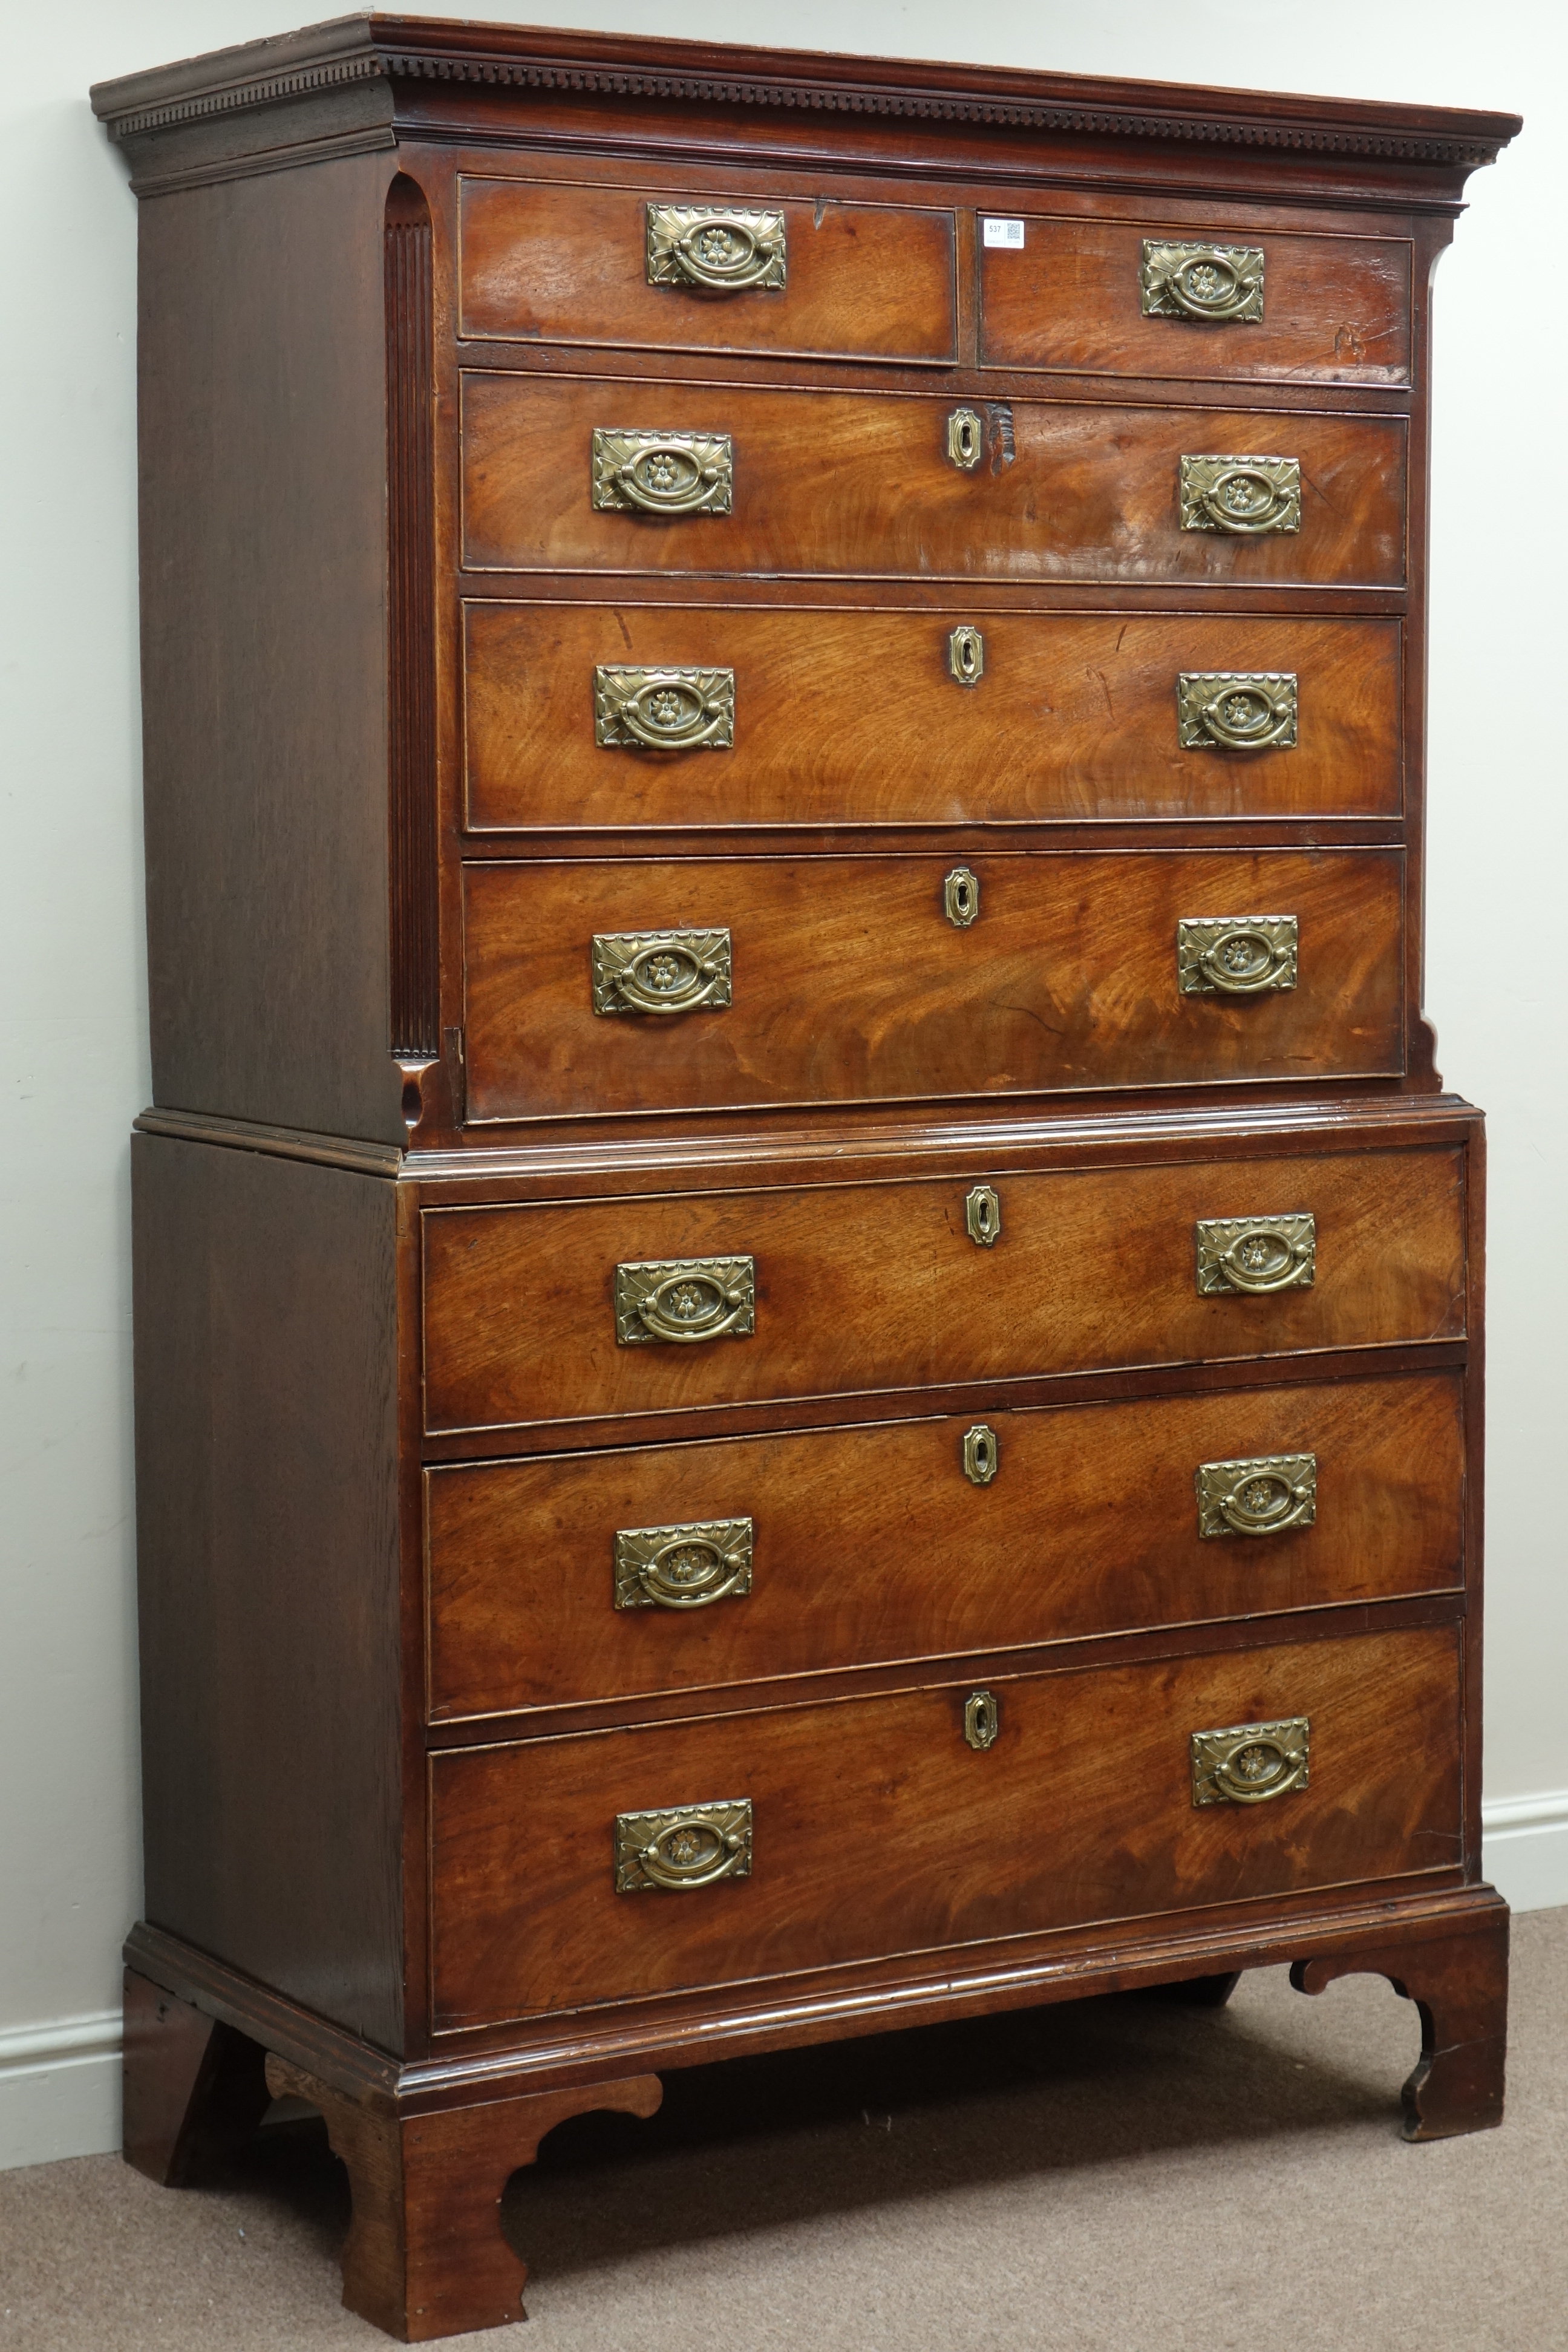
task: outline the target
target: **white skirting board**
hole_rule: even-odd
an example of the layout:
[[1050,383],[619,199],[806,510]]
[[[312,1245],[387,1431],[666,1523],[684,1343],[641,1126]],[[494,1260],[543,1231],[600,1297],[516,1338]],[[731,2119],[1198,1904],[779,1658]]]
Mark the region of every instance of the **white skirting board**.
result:
[[[120,2011],[111,2011],[0,2033],[0,2169],[45,2162],[59,2158],[110,2152],[121,2144]],[[1568,1906],[1568,1793],[1567,1790],[1491,1802],[1483,1807],[1485,1873],[1516,1911]]]

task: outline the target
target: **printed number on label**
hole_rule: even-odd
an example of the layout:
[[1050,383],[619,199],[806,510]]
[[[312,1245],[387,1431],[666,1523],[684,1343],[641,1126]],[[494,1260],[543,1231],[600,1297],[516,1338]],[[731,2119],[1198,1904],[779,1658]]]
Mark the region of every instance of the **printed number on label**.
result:
[[1021,219],[985,217],[983,222],[983,240],[985,247],[1021,249],[1025,243],[1025,222]]

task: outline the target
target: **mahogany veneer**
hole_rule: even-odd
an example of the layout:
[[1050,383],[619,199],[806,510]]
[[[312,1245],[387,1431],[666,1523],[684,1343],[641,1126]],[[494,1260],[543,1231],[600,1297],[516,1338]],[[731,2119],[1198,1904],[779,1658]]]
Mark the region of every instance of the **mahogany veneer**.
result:
[[[1479,2129],[1501,2116],[1508,1913],[1479,1875],[1481,1122],[1439,1086],[1421,1002],[1428,284],[1468,173],[1517,129],[1514,118],[367,16],[136,76],[93,93],[140,190],[143,680],[153,1092],[133,1143],[146,1917],[128,1941],[126,2156],[160,2180],[195,2181],[285,2093],[319,2106],[353,2185],[344,2301],[405,2341],[515,2320],[524,2269],[497,2224],[504,2182],[557,2123],[595,2105],[649,2116],[671,2066],[1097,1990],[1154,1984],[1219,2001],[1243,1967],[1289,1962],[1303,1990],[1371,1969],[1421,2010],[1408,2136]],[[733,740],[717,749],[600,740],[599,671],[733,673]],[[685,1011],[594,994],[618,937],[725,931],[725,990]],[[1293,987],[1182,990],[1179,923],[1297,919]],[[1296,733],[1255,751],[1182,739],[1180,678],[1295,678]],[[1279,530],[1194,503],[1188,458],[1285,469]],[[712,512],[666,511],[680,436],[725,436],[733,478]],[[599,433],[663,436],[639,506],[594,443]],[[1200,247],[1176,299],[1169,247]]]

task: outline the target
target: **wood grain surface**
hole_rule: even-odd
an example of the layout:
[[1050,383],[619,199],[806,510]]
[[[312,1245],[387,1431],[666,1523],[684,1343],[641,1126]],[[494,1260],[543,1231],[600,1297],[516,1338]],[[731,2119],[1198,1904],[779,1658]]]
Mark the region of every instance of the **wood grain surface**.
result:
[[[635,1693],[679,1689],[1213,1618],[1347,1603],[1454,1586],[1461,1580],[1464,1433],[1461,1377],[1453,1373],[994,1414],[1001,1465],[991,1485],[976,1488],[963,1472],[963,1437],[973,1416],[528,1461],[426,1470],[430,1714],[438,1719]],[[751,1591],[700,1608],[614,1607],[616,1530],[744,1518],[754,1526]],[[1199,1538],[1194,1474],[1199,1463],[1311,1452],[1319,1462],[1316,1523],[1265,1538]]]
[[[1451,1627],[994,1682],[1002,1727],[994,1747],[977,1753],[963,1739],[963,1682],[879,1697],[520,1745],[445,1752],[432,1758],[433,2000],[437,2030],[967,1941],[1438,1869],[1459,1860],[1458,1657]],[[615,1892],[615,1815],[744,1799],[754,1808],[752,1874],[674,1894]],[[1258,1805],[1192,1803],[1191,1733],[1300,1716],[1311,1723],[1310,1785]]]
[[[1165,1362],[1190,1362],[1454,1338],[1464,1335],[1463,1153],[1444,1150],[1305,1155],[1283,1163],[1194,1162],[996,1178],[1003,1229],[994,1247],[978,1248],[964,1231],[965,1181],[835,1184],[551,1205],[426,1211],[424,1222],[424,1375],[426,1423],[432,1432],[643,1412]],[[752,1254],[758,1305],[752,1335],[691,1345],[616,1345],[613,1298],[616,1263]],[[1317,1276],[1313,1286],[1256,1296],[1196,1293],[1194,1221],[1300,1213],[1317,1217]]]
[[[1397,851],[989,855],[963,860],[981,886],[979,919],[960,929],[942,912],[946,861],[933,856],[468,864],[464,870],[468,1115],[470,1121],[536,1118],[591,1112],[975,1097],[1056,1091],[1396,1074],[1404,1067],[1402,857]],[[732,998],[727,1006],[673,1014],[595,1013],[590,976],[595,936],[722,927],[731,934]],[[1294,915],[1300,937],[1298,985],[1248,995],[1179,992],[1176,929],[1182,918]]]
[[[559,341],[578,344],[937,362],[955,358],[954,216],[950,210],[825,197],[817,203],[773,198],[756,189],[691,192],[466,175],[460,180],[461,331],[468,338]],[[646,272],[647,205],[650,197],[663,204],[782,210],[785,217],[786,281],[783,289],[719,292],[648,284]]]
[[[1369,236],[1302,236],[1249,231],[1228,206],[1226,220],[1206,234],[1191,224],[1025,215],[1022,250],[980,246],[981,356],[987,364],[1177,379],[1222,378],[1295,383],[1403,384],[1410,373],[1411,247],[1409,240]],[[1264,317],[1229,324],[1142,314],[1141,280],[1144,239],[1254,247],[1264,253]]]
[[[960,601],[937,613],[616,604],[585,605],[481,601],[464,606],[467,822],[472,831],[639,826],[985,824],[1049,820],[1400,816],[1404,803],[1400,719],[1402,625],[1395,622],[1207,614],[1112,615],[971,611]],[[726,667],[735,673],[735,740],[728,750],[640,753],[595,744],[594,672],[598,665]],[[1181,747],[1176,713],[1180,674],[1237,672],[1294,674],[1300,704],[1296,746],[1252,753]],[[949,637],[958,625],[982,625],[984,669],[978,687],[959,686],[950,669]]]
[[[1399,587],[1405,579],[1406,428],[1398,417],[1016,400],[985,406],[991,456],[973,472],[960,471],[947,458],[946,430],[956,395],[837,392],[471,371],[462,377],[463,559],[468,569],[797,575],[1256,587],[1306,583]],[[730,434],[735,446],[732,514],[676,520],[593,509],[590,501],[591,433],[604,427]],[[1303,478],[1300,530],[1253,539],[1181,528],[1177,484],[1183,454],[1296,457]]]

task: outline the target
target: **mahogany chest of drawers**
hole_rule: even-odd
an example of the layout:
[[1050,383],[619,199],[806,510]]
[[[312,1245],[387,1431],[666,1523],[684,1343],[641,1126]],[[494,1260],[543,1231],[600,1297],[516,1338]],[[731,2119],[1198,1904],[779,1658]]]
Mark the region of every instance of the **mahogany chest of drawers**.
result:
[[1478,1114],[1441,1089],[1420,1007],[1428,285],[1467,176],[1518,127],[1509,118],[366,17],[104,85],[93,101],[129,155],[142,204],[142,599],[153,1100],[133,1141],[147,1915],[127,1945],[127,2154],[180,2180],[284,2091],[322,2109],[354,2190],[344,2300],[408,2340],[514,2319],[522,2279],[495,2201],[553,2124],[595,2105],[651,2113],[663,2072],[706,2059],[1121,1987],[1185,1984],[1220,1999],[1243,1967],[1289,1959],[1304,1990],[1372,1969],[1420,2004],[1426,2053],[1405,2095],[1415,2138],[1500,2118],[1508,1914],[1479,1874],[1481,1139]]

